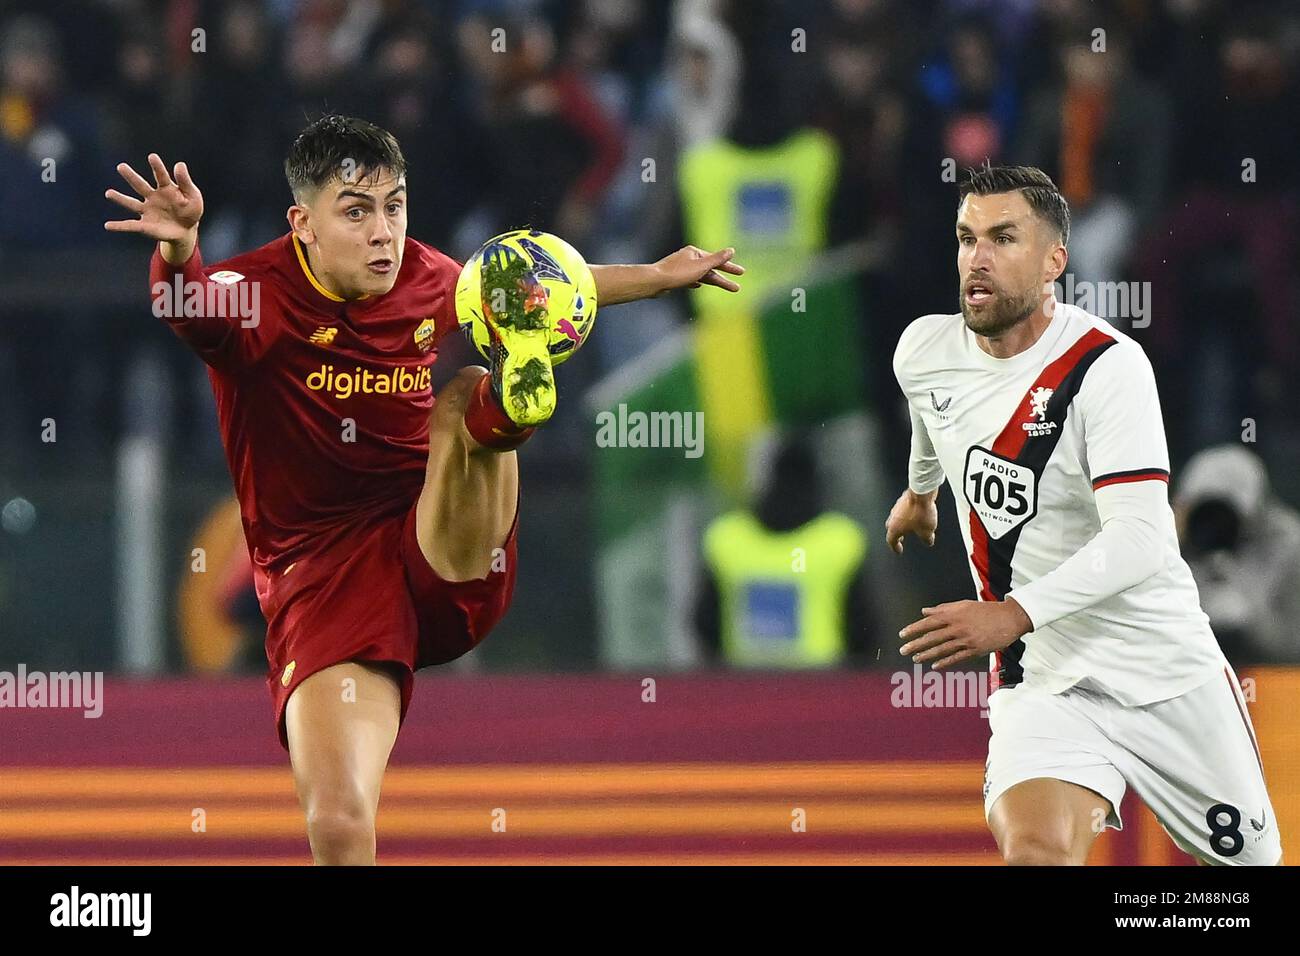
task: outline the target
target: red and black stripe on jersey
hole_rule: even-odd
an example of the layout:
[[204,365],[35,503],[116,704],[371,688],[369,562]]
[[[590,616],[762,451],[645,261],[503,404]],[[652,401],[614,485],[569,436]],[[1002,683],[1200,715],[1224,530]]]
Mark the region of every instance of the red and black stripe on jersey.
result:
[[1113,484],[1149,480],[1156,480],[1169,481],[1169,471],[1162,469],[1148,468],[1108,473],[1093,479],[1092,486],[1094,490]]
[[[1048,461],[1059,441],[1070,406],[1093,362],[1118,340],[1094,327],[1080,337],[1066,352],[1043,369],[991,447],[992,452],[1031,469],[1039,482]],[[973,507],[969,515],[972,546],[971,558],[979,578],[979,597],[986,601],[1001,601],[1011,589],[1012,561],[1023,524],[997,539],[991,539]],[[1020,661],[1026,648],[1023,639],[1019,639],[1004,650],[995,654],[993,687],[1014,686],[1024,678]],[[1055,423],[1048,433],[1032,437],[1023,426],[1036,418],[1028,397],[1041,387],[1053,389],[1040,424]]]

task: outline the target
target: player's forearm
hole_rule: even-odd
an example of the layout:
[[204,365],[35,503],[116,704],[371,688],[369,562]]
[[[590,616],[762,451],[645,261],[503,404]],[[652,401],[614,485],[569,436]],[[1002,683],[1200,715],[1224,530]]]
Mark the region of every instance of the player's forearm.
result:
[[[195,244],[190,249],[190,254],[178,264],[167,260],[167,243],[160,242],[150,261],[150,289],[153,313],[168,324],[178,337],[210,364],[217,366],[224,364],[237,349],[239,335],[249,335],[260,321],[257,297],[246,296],[241,300],[235,287],[216,284],[206,274],[201,252]],[[179,254],[183,249],[172,249],[172,254]]]
[[1037,628],[1099,603],[1145,580],[1160,570],[1165,562],[1163,521],[1170,520],[1165,486],[1159,482],[1140,482],[1098,490],[1099,499],[1104,495],[1108,500],[1103,512],[1102,528],[1090,541],[1053,571],[1008,593],[1022,608]]
[[654,263],[635,265],[595,265],[589,266],[596,284],[598,306],[614,305],[657,296],[668,289],[661,272]]
[[166,318],[183,317],[183,309],[173,309],[169,300],[166,310],[159,311],[160,297],[165,294],[175,294],[173,287],[178,275],[183,283],[194,282],[203,283],[207,282],[202,256],[196,244],[189,248],[189,254],[177,262],[172,259],[184,249],[172,248],[173,244],[159,241],[150,262],[150,287],[156,314]]
[[908,490],[915,495],[933,497],[943,480],[944,475],[935,450],[926,430],[925,424],[915,410],[911,410],[912,432],[909,460]]
[[190,247],[190,254],[178,262],[171,261],[168,254],[177,255],[182,249],[169,248],[174,244],[160,241],[150,261],[150,290],[153,314],[166,322],[181,339],[202,355],[223,341],[229,332],[229,319],[212,319],[206,314],[209,298],[206,294],[207,278],[201,253],[196,246]]
[[167,264],[176,267],[183,266],[190,258],[197,246],[198,236],[198,229],[195,225],[184,238],[177,240],[164,240],[159,242],[158,247],[160,254]]

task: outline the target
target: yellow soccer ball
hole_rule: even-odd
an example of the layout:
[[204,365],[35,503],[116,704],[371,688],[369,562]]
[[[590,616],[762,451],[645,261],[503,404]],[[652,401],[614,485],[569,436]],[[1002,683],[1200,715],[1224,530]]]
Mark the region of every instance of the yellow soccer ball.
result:
[[560,237],[537,230],[519,229],[497,236],[485,243],[466,261],[458,279],[455,295],[456,312],[462,329],[466,329],[477,350],[490,360],[490,337],[483,315],[484,307],[481,283],[482,264],[485,256],[517,254],[522,257],[546,290],[549,319],[548,351],[554,366],[563,363],[582,346],[594,325],[597,307],[596,285],[589,267],[579,252]]

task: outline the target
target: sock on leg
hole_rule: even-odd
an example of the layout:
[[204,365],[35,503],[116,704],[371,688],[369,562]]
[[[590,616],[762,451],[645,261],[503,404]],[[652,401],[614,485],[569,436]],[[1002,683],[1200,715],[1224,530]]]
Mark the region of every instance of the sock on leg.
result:
[[521,428],[508,417],[492,389],[490,375],[483,375],[471,393],[464,417],[465,424],[472,438],[481,445],[500,451],[512,450],[523,444],[536,431],[534,427]]

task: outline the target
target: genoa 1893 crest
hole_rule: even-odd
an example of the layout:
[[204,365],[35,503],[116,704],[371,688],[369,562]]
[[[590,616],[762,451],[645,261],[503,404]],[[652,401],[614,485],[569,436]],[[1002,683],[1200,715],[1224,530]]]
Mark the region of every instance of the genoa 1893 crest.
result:
[[1047,420],[1049,402],[1055,392],[1051,387],[1041,386],[1032,390],[1028,396],[1031,414],[1034,418],[1029,421],[1022,423],[1022,428],[1027,432],[1029,437],[1039,437],[1051,434],[1057,427],[1057,422]]

